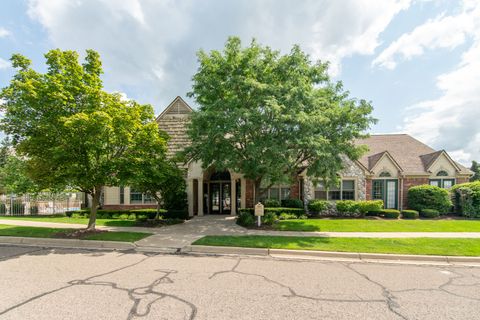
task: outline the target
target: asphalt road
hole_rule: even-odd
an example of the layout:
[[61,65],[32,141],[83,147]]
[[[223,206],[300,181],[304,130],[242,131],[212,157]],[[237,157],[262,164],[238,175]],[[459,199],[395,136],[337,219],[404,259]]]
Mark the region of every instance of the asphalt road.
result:
[[150,255],[131,252],[109,252],[0,246],[0,319],[230,319],[480,319],[480,267],[439,266],[366,263],[362,262],[281,260],[272,258],[191,256],[179,255]]

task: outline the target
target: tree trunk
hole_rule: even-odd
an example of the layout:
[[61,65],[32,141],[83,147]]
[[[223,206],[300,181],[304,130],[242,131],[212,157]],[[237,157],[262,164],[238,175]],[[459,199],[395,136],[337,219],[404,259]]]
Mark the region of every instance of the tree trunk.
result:
[[154,197],[157,202],[157,210],[155,218],[155,220],[158,220],[160,216],[161,200],[161,198],[156,195]]
[[96,222],[97,211],[101,196],[102,192],[102,186],[98,187],[98,186],[94,188],[92,198],[92,205],[89,217],[89,221],[88,223],[87,230],[95,230]]

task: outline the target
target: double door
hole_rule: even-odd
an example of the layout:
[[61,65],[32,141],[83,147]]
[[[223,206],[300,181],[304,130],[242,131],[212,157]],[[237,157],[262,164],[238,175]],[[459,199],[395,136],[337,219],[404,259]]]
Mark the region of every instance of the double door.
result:
[[398,180],[394,179],[379,179],[377,180],[373,180],[372,189],[372,198],[375,200],[384,200],[384,207],[387,209],[398,209]]
[[211,182],[209,185],[209,214],[230,214],[231,212],[232,199],[231,198],[231,182]]

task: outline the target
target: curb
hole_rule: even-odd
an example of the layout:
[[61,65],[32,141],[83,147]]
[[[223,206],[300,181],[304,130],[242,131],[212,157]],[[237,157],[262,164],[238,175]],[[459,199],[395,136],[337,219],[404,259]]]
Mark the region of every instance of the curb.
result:
[[42,247],[69,248],[76,249],[119,250],[129,250],[137,248],[133,243],[112,241],[87,240],[73,239],[55,239],[45,238],[23,237],[0,236],[0,244],[15,245],[37,246]]
[[199,253],[225,255],[254,255],[278,257],[305,257],[332,258],[351,259],[369,261],[395,261],[420,262],[445,263],[449,264],[458,263],[476,263],[480,264],[480,257],[468,256],[447,256],[425,255],[384,254],[378,253],[341,252],[327,251],[301,250],[274,249],[258,248],[232,247],[212,246],[189,245],[181,249],[181,253]]

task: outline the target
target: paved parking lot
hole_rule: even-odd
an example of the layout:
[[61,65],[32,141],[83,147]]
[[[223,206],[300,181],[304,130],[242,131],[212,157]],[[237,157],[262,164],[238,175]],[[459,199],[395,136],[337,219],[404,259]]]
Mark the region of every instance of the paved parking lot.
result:
[[0,319],[7,319],[377,319],[478,319],[480,307],[480,268],[474,267],[362,263],[363,262],[281,260],[270,258],[167,255],[150,255],[131,252],[109,252],[0,246]]

